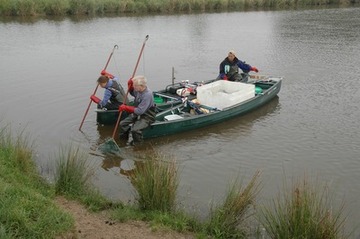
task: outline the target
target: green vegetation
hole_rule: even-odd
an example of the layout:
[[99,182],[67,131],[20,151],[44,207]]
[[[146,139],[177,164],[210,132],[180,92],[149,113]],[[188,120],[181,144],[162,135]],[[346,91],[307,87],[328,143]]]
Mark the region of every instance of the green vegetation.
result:
[[259,192],[259,178],[260,174],[258,171],[253,177],[247,186],[243,189],[241,184],[238,179],[234,182],[226,195],[226,197],[222,205],[216,206],[211,210],[209,224],[208,222],[207,229],[208,233],[216,238],[247,238],[246,231],[243,227],[245,220],[249,215],[248,215],[252,205],[254,205],[256,196]]
[[290,195],[285,194],[277,199],[273,201],[273,205],[262,210],[263,218],[263,225],[271,236],[271,238],[327,238],[331,239],[340,238],[345,238],[350,237],[345,235],[343,230],[344,228],[345,220],[342,216],[343,212],[343,206],[338,209],[333,209],[326,188],[318,188],[311,185],[305,180],[293,184]]
[[290,7],[324,5],[346,5],[359,3],[360,0],[272,0],[268,1],[258,0],[212,0],[208,1],[200,0],[114,0],[101,0],[97,1],[91,0],[0,0],[0,15],[5,16],[44,16],[87,15],[121,14],[132,13],[181,13],[205,11],[220,11],[258,9],[274,9]]
[[55,177],[55,183],[54,187],[56,195],[63,195],[71,199],[75,199],[88,207],[89,210],[94,211],[98,211],[114,207],[121,206],[121,203],[114,203],[108,200],[92,187],[90,181],[93,175],[93,170],[87,163],[87,156],[83,153],[80,152],[79,148],[69,147],[62,147],[57,156],[56,155],[57,163]]
[[63,147],[56,156],[55,181],[53,185],[46,182],[39,176],[34,165],[31,147],[22,132],[14,141],[7,127],[0,130],[0,238],[54,238],[72,230],[74,226],[74,220],[55,205],[53,200],[56,195],[62,195],[70,199],[79,201],[93,211],[107,210],[112,220],[123,222],[130,220],[141,220],[149,222],[152,230],[169,229],[184,233],[193,233],[198,238],[244,238],[265,236],[258,233],[252,233],[247,228],[251,223],[260,224],[266,229],[267,236],[271,238],[347,238],[344,232],[345,222],[342,207],[338,210],[333,210],[327,192],[311,186],[306,180],[293,186],[291,194],[275,200],[269,207],[263,207],[259,212],[260,205],[256,205],[256,200],[261,188],[259,172],[255,173],[249,183],[244,186],[242,182],[237,179],[231,185],[222,202],[218,203],[212,207],[208,219],[203,222],[187,214],[177,206],[176,198],[179,182],[178,168],[174,160],[159,154],[149,155],[144,159],[137,161],[136,168],[129,176],[136,191],[136,199],[134,204],[125,205],[120,202],[112,202],[105,198],[96,190],[90,184],[93,169],[87,164],[86,155],[82,154],[78,148],[68,147]]
[[29,146],[28,142],[22,133],[16,140],[12,139],[10,130],[8,128],[0,129],[0,227],[0,238],[52,238],[56,235],[70,230],[73,226],[73,220],[70,216],[59,209],[53,202],[54,192],[38,174],[32,158],[32,151]]
[[144,210],[149,210],[165,212],[170,212],[174,210],[176,205],[176,195],[178,186],[177,169],[175,161],[167,161],[167,157],[156,154],[149,157],[147,157],[142,163],[138,165],[131,176],[131,180],[133,185],[137,191],[136,199],[140,208]]

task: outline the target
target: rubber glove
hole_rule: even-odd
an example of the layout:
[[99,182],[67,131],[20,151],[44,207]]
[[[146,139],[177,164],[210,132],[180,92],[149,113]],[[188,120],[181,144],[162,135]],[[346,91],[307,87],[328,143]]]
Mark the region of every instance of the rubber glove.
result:
[[130,106],[123,104],[119,106],[119,111],[122,112],[120,111],[125,111],[129,113],[133,113],[135,109],[135,108],[134,106]]
[[101,75],[104,75],[110,78],[111,79],[115,78],[114,77],[113,75],[109,73],[105,70],[102,70],[101,73]]
[[257,68],[255,67],[251,67],[250,70],[255,72],[259,72]]
[[224,73],[220,73],[219,77],[221,78],[219,79],[228,80],[227,75]]
[[131,77],[128,81],[128,91],[133,91],[134,90],[132,78]]
[[95,95],[91,95],[90,99],[94,102],[94,103],[99,104],[101,100],[97,97]]

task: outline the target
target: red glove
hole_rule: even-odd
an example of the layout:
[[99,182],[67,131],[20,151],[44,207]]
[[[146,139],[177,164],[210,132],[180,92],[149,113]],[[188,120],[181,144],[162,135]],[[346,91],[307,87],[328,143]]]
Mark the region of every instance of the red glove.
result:
[[249,70],[256,72],[258,72],[258,69],[255,67],[251,67],[251,69]]
[[101,75],[104,75],[110,78],[111,79],[115,78],[114,77],[113,75],[107,72],[106,71],[105,69],[101,71]]
[[227,75],[224,75],[223,80],[227,80],[226,81],[228,80]]
[[134,106],[130,106],[123,104],[119,106],[119,111],[125,111],[129,113],[133,113],[135,108]]
[[132,78],[131,77],[128,81],[128,91],[133,91],[134,90]]
[[97,97],[95,95],[91,95],[90,99],[97,104],[99,104],[101,100]]

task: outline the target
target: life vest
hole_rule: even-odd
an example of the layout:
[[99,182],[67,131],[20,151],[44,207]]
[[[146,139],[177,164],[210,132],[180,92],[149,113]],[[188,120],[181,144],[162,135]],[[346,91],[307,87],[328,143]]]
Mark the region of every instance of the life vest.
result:
[[111,102],[115,101],[119,102],[123,102],[126,95],[124,90],[123,88],[117,81],[113,80],[113,83],[111,87],[107,88],[107,89],[111,91],[112,95],[111,94],[110,100]]

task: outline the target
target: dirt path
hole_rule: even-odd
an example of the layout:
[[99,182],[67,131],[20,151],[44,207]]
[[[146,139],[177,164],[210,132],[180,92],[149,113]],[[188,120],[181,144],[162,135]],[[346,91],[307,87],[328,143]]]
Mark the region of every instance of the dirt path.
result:
[[74,201],[70,201],[62,197],[58,197],[55,201],[59,206],[72,215],[75,221],[75,228],[72,232],[57,238],[60,239],[80,239],[78,238],[111,239],[124,238],[128,239],[132,238],[153,239],[157,238],[174,239],[190,239],[195,237],[191,235],[186,235],[171,231],[155,232],[151,231],[150,227],[145,222],[139,221],[123,223],[110,221],[104,214],[88,212],[84,206]]

